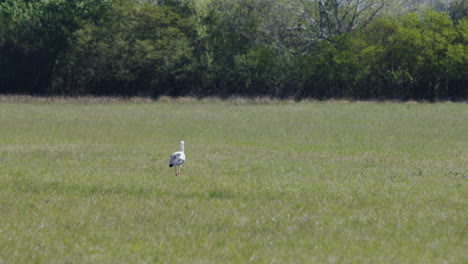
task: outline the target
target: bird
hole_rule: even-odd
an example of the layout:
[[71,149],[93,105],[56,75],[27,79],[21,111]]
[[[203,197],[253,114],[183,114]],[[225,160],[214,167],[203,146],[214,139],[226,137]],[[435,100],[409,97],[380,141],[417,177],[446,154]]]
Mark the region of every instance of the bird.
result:
[[178,176],[180,175],[180,172],[182,165],[185,161],[184,145],[184,141],[180,141],[180,151],[174,152],[170,157],[169,163],[169,167],[175,167],[175,175]]

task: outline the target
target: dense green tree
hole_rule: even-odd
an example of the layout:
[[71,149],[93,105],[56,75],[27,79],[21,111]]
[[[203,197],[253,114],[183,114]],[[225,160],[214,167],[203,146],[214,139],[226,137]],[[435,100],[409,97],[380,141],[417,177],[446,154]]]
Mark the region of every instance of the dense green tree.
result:
[[193,71],[194,42],[196,38],[196,33],[191,15],[191,7],[183,6],[178,2],[165,1],[164,5],[147,2],[141,3],[134,1],[115,1],[111,11],[107,16],[103,17],[99,25],[89,23],[75,33],[76,42],[72,51],[63,57],[63,66],[58,74],[61,82],[56,90],[70,89],[75,92],[81,93],[125,95],[146,95],[157,96],[161,94],[167,94],[176,95],[188,92],[187,86],[192,79]]
[[[367,30],[364,35],[366,42],[364,52],[373,51],[362,58],[372,58],[368,64],[369,60],[365,63],[360,63],[373,74],[366,79],[368,84],[375,84],[376,94],[380,95],[385,98],[398,98],[403,99],[408,98],[432,100],[436,99],[466,96],[466,74],[462,73],[461,68],[466,67],[467,60],[466,53],[466,45],[462,33],[467,31],[463,27],[464,22],[457,28],[446,13],[439,13],[427,8],[421,15],[417,13],[410,13],[402,17],[398,21],[392,18],[383,19],[378,21]],[[372,76],[378,76],[375,80]],[[454,78],[455,74],[459,78]]]
[[256,47],[255,35],[258,29],[259,19],[258,11],[259,7],[258,2],[254,0],[219,0],[213,2],[207,7],[208,9],[202,20],[202,25],[206,33],[202,43],[204,51],[204,59],[206,67],[206,76],[210,82],[205,86],[208,94],[226,94],[230,93],[244,94],[251,86],[251,81],[253,67],[256,62],[254,56],[250,51]]
[[339,97],[363,99],[410,99],[433,100],[443,99],[464,100],[468,97],[468,19],[466,15],[466,0],[454,0],[450,5],[444,1],[358,0],[354,1],[334,0],[281,0],[275,1],[253,0],[214,0],[208,1],[170,0],[0,0],[0,93],[57,94],[71,95],[88,94],[100,95],[143,96],[178,95],[255,96],[330,98]]
[[0,4],[0,66],[2,70],[0,74],[0,92],[13,93],[19,92],[37,94],[46,94],[48,89],[51,85],[54,67],[58,57],[70,47],[74,32],[79,28],[81,20],[86,19],[94,20],[105,9],[106,1],[102,0],[95,1],[87,0],[68,1],[62,0],[2,0]]

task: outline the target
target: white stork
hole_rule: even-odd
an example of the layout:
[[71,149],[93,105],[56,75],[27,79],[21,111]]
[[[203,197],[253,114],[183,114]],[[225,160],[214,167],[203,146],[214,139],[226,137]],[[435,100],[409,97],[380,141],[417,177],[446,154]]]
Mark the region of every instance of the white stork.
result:
[[180,170],[182,166],[182,165],[185,161],[184,145],[184,141],[180,141],[180,151],[178,151],[172,154],[170,158],[169,165],[169,167],[175,167],[176,172],[176,176],[180,175]]

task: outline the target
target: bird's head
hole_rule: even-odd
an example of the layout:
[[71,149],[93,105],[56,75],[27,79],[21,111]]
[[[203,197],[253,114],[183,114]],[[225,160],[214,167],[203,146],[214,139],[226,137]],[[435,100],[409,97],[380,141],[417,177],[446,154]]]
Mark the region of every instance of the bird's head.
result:
[[169,167],[178,166],[184,163],[185,161],[185,156],[183,152],[177,152],[173,154],[172,154],[169,161]]

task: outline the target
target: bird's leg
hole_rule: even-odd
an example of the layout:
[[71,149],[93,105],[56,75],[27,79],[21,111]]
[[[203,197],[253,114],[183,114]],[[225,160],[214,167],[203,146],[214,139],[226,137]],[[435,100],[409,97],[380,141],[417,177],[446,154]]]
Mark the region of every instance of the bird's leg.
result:
[[178,176],[177,165],[175,168],[175,176]]

